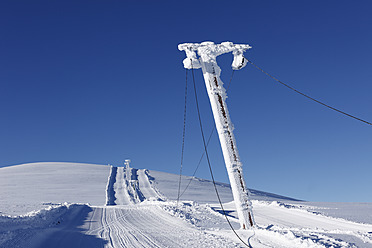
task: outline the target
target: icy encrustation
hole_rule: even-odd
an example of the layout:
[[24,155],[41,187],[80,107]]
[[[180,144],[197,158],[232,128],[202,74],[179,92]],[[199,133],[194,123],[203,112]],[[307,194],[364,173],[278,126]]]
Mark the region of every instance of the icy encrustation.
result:
[[232,68],[237,71],[246,65],[246,61],[243,56],[244,51],[252,47],[244,44],[234,44],[231,42],[224,42],[220,44],[215,44],[212,42],[203,42],[201,43],[185,43],[178,46],[179,51],[185,51],[187,58],[182,61],[186,69],[195,69],[202,68],[204,78],[212,109],[221,145],[226,166],[240,223],[242,229],[246,229],[254,226],[254,221],[252,211],[252,206],[249,198],[242,171],[242,164],[239,156],[235,139],[233,132],[233,127],[225,100],[227,96],[220,77],[221,70],[216,61],[216,57],[225,53],[233,52],[234,58]]

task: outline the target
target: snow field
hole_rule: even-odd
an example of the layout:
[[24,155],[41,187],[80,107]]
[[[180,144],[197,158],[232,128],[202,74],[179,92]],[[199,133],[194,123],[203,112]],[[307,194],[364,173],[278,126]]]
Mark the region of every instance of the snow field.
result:
[[[237,220],[233,202],[224,205],[224,207],[235,229],[241,237],[250,242],[253,247],[287,247],[372,247],[372,235],[366,231],[371,229],[372,225],[362,224],[310,213],[304,210],[294,208],[290,209],[281,207],[276,204],[272,205],[267,202],[257,201],[253,201],[254,212],[258,226],[256,229],[247,231],[239,230],[239,224]],[[218,205],[198,204],[194,202],[191,203],[184,203],[181,207],[177,208],[174,204],[163,206],[165,210],[174,216],[183,219],[194,226],[210,233],[227,237],[239,244],[238,238],[229,229]],[[271,216],[275,216],[276,224],[265,223],[273,217]],[[266,217],[264,214],[270,211],[270,216]],[[282,216],[282,210],[289,212]],[[271,211],[266,209],[271,205]],[[346,229],[350,226],[350,230]],[[312,220],[309,225],[309,220]],[[314,217],[313,221],[311,217]]]
[[0,214],[15,215],[21,215],[31,211],[43,209],[46,203],[61,203],[65,202],[80,203],[89,203],[93,205],[101,205],[105,204],[106,198],[106,188],[110,167],[106,165],[100,165],[76,163],[63,163],[50,162],[46,163],[36,163],[19,165],[0,168]]
[[[0,167],[0,184],[4,187],[0,192],[0,199],[9,192],[18,193],[11,196],[4,196],[9,202],[0,201],[0,209],[3,213],[0,217],[0,247],[151,247],[245,247],[229,228],[214,195],[213,185],[207,180],[182,176],[182,189],[191,178],[190,186],[181,197],[181,201],[177,204],[178,175],[139,169],[116,167],[62,163],[40,163],[20,166],[7,167],[6,174]],[[372,204],[356,204],[358,211],[352,211],[354,205],[339,203],[310,203],[259,191],[252,190],[253,213],[258,226],[252,230],[240,230],[234,203],[232,202],[231,191],[227,184],[218,183],[217,186],[222,198],[227,215],[236,231],[243,239],[254,247],[287,247],[372,247],[372,222],[370,217]],[[78,202],[79,197],[92,204],[56,204],[64,199],[72,199]],[[43,209],[25,214],[25,206],[30,203],[36,209]],[[33,192],[40,189],[47,195],[45,196]],[[13,216],[8,215],[20,211],[23,215]],[[16,177],[17,184],[13,183],[11,176]],[[56,181],[55,186],[50,178]],[[104,201],[108,206],[103,206]]]

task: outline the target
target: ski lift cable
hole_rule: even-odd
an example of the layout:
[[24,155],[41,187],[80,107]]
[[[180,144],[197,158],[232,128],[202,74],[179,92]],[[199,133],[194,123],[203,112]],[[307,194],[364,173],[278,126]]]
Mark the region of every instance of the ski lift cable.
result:
[[259,70],[271,78],[284,86],[301,95],[307,98],[324,106],[337,112],[352,118],[362,122],[369,125],[372,125],[372,123],[357,117],[353,115],[347,113],[329,105],[324,103],[309,96],[299,91],[287,84],[281,81],[272,75],[265,71],[260,67],[258,66],[253,62],[245,57],[243,58],[247,60],[247,61]]
[[226,220],[234,234],[235,234],[242,243],[248,247],[252,248],[248,241],[248,244],[238,235],[227,216],[226,212],[224,208],[219,194],[217,188],[214,178],[214,177],[210,161],[207,149],[207,146],[204,134],[201,118],[199,107],[199,105],[197,95],[196,85],[195,81],[194,72],[192,65],[192,60],[191,62],[191,66],[194,90],[195,99],[199,122],[200,129],[203,142],[204,149],[205,151],[205,155],[207,160],[210,173],[214,187],[216,195],[220,205],[221,209]]
[[[205,152],[204,150],[195,169],[192,175],[187,184],[187,185],[183,191],[179,196],[178,199],[185,193],[191,183],[193,179],[196,174],[196,173],[200,166],[202,160],[205,154]],[[228,85],[226,89],[226,93],[228,91],[231,85],[232,80],[235,70],[232,70],[232,72]],[[207,144],[207,148],[209,144],[215,130],[215,128],[213,127],[208,139],[206,146]]]
[[[180,197],[185,193],[195,176],[198,169],[199,169],[201,162],[204,157],[205,153],[204,149],[203,152],[195,169],[190,179],[189,180],[187,185],[183,191],[180,195]],[[207,148],[208,146],[215,129],[213,128],[208,139],[207,144]]]
[[182,142],[181,157],[179,181],[178,189],[177,206],[178,208],[178,206],[180,195],[181,182],[182,172],[183,163],[184,151],[185,138],[186,126],[187,107],[187,90],[188,86],[187,81],[187,73],[188,75],[187,69],[185,69],[186,73],[185,91],[184,110],[183,129]]
[[[287,84],[281,81],[258,66],[253,62],[245,57],[244,58],[244,59],[255,67],[262,72],[279,83],[297,93],[307,98],[324,106],[342,114],[360,121],[366,124],[371,125],[372,125],[372,123],[359,118],[345,112],[333,107],[313,98],[299,91]],[[195,170],[186,187],[182,193],[181,196],[183,195],[189,186],[199,167],[202,159],[204,156],[205,152],[204,151]],[[227,92],[231,84],[231,81],[235,70],[233,70],[232,73],[226,92]],[[208,147],[209,142],[214,131],[214,129],[212,129],[212,131],[210,135],[207,144]]]

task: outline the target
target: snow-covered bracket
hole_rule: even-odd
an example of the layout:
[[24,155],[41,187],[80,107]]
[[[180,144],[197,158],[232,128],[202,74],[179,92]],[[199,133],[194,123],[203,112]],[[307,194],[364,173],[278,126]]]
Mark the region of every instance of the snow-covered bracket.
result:
[[[207,59],[204,61],[208,61],[211,59],[215,60],[216,57],[225,53],[232,52],[234,57],[232,63],[232,67],[235,71],[241,69],[246,66],[247,62],[243,55],[245,51],[253,47],[245,44],[234,44],[231,42],[223,42],[220,44],[215,44],[212,42],[206,41],[208,42],[196,43],[184,43],[177,46],[180,51],[185,51],[187,57],[183,61],[184,68],[189,69],[198,69],[202,67],[196,53],[197,51],[199,56],[204,56],[202,57]],[[210,58],[207,57],[210,56]]]

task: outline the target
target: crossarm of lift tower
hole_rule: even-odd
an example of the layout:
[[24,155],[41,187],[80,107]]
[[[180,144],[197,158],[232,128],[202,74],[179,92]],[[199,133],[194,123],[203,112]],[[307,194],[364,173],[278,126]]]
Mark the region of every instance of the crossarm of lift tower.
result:
[[232,52],[234,57],[232,64],[232,68],[235,70],[239,70],[245,66],[247,62],[243,57],[244,52],[252,47],[246,44],[234,44],[231,42],[223,42],[220,44],[214,44],[214,42],[207,41],[200,43],[185,43],[177,45],[180,51],[185,51],[187,57],[183,61],[184,67],[187,69],[198,69],[202,67],[196,55],[196,51],[199,56],[203,57],[203,61],[207,62],[213,60],[211,61],[215,61],[216,57],[225,53]]

